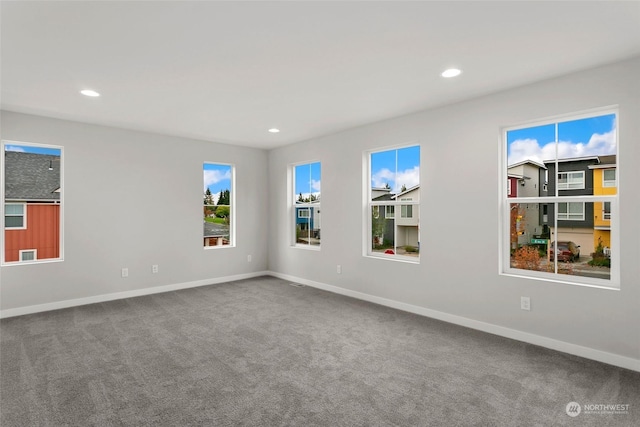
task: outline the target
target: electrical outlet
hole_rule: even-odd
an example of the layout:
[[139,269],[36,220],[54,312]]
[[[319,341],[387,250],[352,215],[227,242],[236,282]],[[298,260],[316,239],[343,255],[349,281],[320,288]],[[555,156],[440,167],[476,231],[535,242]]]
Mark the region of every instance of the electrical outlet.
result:
[[521,297],[521,309],[523,310],[530,311],[531,307],[530,302],[530,297]]
[[124,278],[128,277],[129,273],[128,268],[122,268],[121,273],[121,277]]
[[157,272],[158,274],[159,269],[158,265],[152,265],[152,273],[156,274]]
[[342,270],[341,272],[341,265],[337,265],[337,274],[341,274]]
[[247,255],[247,262],[252,262],[252,255]]

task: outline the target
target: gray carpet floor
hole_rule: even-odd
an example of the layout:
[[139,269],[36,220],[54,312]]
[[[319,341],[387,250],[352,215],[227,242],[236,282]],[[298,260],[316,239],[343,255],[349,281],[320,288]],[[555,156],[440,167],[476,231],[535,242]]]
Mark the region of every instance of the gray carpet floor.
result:
[[[600,363],[311,288],[290,286],[287,281],[266,277],[5,319],[0,322],[0,393],[1,426],[190,426],[200,425],[223,426],[543,426],[565,425],[586,426],[640,426],[640,374]],[[629,404],[627,414],[580,413],[576,418],[566,415],[566,405],[572,401],[582,404]]]

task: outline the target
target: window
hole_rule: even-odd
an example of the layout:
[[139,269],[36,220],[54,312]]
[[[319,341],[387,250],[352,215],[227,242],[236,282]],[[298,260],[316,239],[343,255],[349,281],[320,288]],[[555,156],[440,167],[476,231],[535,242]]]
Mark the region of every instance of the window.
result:
[[293,199],[292,208],[295,213],[293,225],[293,232],[294,238],[292,242],[294,246],[319,249],[321,241],[321,166],[320,162],[312,162],[292,165],[292,191]]
[[562,220],[585,221],[585,203],[575,203],[571,202],[569,203],[558,203],[558,211],[557,220]]
[[385,218],[388,219],[394,219],[395,217],[395,206],[385,206]]
[[5,229],[26,229],[26,213],[25,204],[5,204]]
[[19,253],[19,261],[23,262],[28,261],[35,261],[37,258],[37,250],[33,249],[29,250],[20,250]]
[[401,218],[412,218],[412,210],[413,206],[411,205],[401,205]]
[[616,187],[616,173],[615,169],[607,169],[603,171],[603,187]]
[[[368,200],[365,216],[365,222],[369,230],[366,234],[364,255],[406,261],[419,262],[420,233],[419,228],[420,172],[420,146],[409,146],[400,148],[366,153],[365,161],[368,168],[368,179],[365,183]],[[401,211],[398,218],[395,214],[396,210]],[[382,208],[385,216],[379,215]]]
[[310,216],[310,210],[307,208],[298,208],[298,218],[309,218]]
[[608,220],[612,219],[611,218],[611,202],[604,202],[603,205],[603,219]]
[[584,171],[578,171],[576,172],[562,172],[558,173],[558,189],[561,190],[585,189],[585,176]]
[[2,141],[3,153],[1,162],[4,175],[4,184],[2,191],[4,218],[4,244],[2,248],[2,264],[8,264],[58,260],[62,260],[62,160],[62,147],[20,142]]
[[235,245],[235,208],[234,199],[235,169],[233,165],[217,163],[204,163],[203,168],[204,185],[203,196],[204,201],[203,216],[203,244],[204,248],[230,247]]
[[[575,284],[615,287],[619,286],[618,242],[620,233],[615,214],[618,204],[616,184],[616,160],[618,148],[617,127],[617,111],[601,111],[594,113],[582,114],[569,118],[504,129],[503,176],[508,179],[510,173],[520,173],[530,178],[526,185],[530,191],[507,196],[508,190],[502,193],[502,214],[501,273]],[[596,145],[588,143],[596,140],[602,142]]]

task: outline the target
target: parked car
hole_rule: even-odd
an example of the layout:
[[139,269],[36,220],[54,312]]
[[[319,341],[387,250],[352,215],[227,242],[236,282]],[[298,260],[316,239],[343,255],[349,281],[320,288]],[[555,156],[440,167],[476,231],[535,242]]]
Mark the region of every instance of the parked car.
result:
[[[559,261],[570,262],[578,260],[580,256],[580,246],[571,241],[557,241],[558,254],[559,252],[558,259]],[[552,242],[550,250],[550,260],[554,262],[554,252],[555,246]]]

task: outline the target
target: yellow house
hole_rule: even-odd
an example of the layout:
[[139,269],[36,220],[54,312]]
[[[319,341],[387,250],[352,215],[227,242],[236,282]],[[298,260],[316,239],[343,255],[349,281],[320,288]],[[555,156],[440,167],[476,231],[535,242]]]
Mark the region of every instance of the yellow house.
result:
[[[600,164],[588,166],[593,170],[593,195],[615,195],[617,192],[616,159],[615,155],[609,156],[600,156]],[[611,245],[611,238],[610,234],[611,224],[611,207],[610,202],[594,202],[594,251],[600,242],[604,248],[609,248]]]

